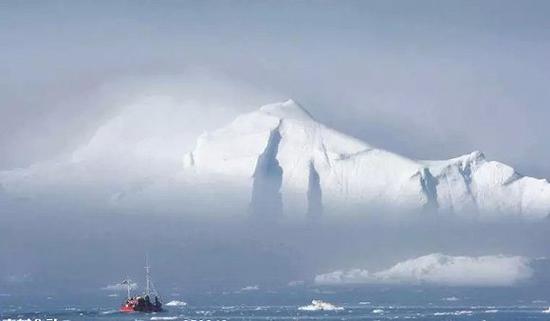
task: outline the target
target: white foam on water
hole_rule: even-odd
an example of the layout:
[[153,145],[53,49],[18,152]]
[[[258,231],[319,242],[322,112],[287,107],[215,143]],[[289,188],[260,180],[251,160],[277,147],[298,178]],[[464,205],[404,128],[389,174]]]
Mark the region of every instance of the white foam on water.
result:
[[222,306],[221,309],[224,310],[233,310],[237,308],[236,306]]
[[199,310],[194,312],[196,313],[194,314],[206,315],[204,316],[211,315],[215,312],[214,311],[206,310],[205,310]]
[[453,316],[465,315],[469,315],[473,313],[473,311],[469,310],[460,310],[462,311],[446,312],[436,312],[432,315],[437,316],[448,316],[455,315]]
[[101,314],[112,314],[120,312],[117,310],[108,310],[106,311],[102,311]]

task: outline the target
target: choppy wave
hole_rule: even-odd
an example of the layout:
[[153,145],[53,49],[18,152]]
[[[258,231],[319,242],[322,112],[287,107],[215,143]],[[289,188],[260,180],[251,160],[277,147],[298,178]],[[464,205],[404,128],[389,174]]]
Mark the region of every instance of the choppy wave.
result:
[[184,310],[168,306],[165,312],[151,314],[131,313],[122,313],[114,309],[105,309],[97,308],[87,309],[77,306],[71,306],[60,308],[54,312],[37,312],[33,309],[28,313],[6,310],[0,311],[0,315],[5,319],[11,317],[33,320],[50,318],[54,317],[59,320],[82,321],[158,321],[167,320],[190,321],[262,321],[271,320],[282,321],[305,320],[313,321],[320,320],[383,320],[422,320],[447,321],[451,319],[462,320],[494,320],[497,315],[499,321],[514,321],[518,320],[547,321],[550,310],[540,305],[466,305],[456,306],[456,304],[418,305],[381,304],[375,300],[367,304],[358,304],[358,301],[334,305],[321,300],[327,307],[319,307],[319,302],[312,309],[300,309],[301,305],[269,305],[187,306]]
[[149,319],[151,320],[176,320],[180,317],[176,316],[154,316]]
[[105,310],[107,311],[102,311],[101,314],[106,315],[120,313],[118,310]]
[[452,316],[452,315],[456,316],[473,314],[473,311],[471,310],[459,310],[461,311],[445,312],[436,312],[432,315],[437,316]]

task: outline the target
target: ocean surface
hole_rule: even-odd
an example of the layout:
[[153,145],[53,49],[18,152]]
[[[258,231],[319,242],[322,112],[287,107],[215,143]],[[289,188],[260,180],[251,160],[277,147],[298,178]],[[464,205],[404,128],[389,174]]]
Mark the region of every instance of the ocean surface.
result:
[[[246,290],[241,290],[195,294],[172,293],[163,299],[167,302],[175,300],[187,302],[186,306],[167,306],[165,312],[150,314],[136,313],[126,314],[117,312],[117,308],[124,299],[124,293],[106,293],[70,295],[46,296],[27,296],[4,293],[0,294],[0,312],[1,320],[29,320],[33,321],[68,320],[172,320],[205,321],[254,320],[449,320],[497,320],[501,321],[550,320],[550,313],[545,312],[550,306],[550,298],[546,289],[514,288],[500,288],[486,289],[398,287],[327,288],[293,287],[274,289],[266,289],[250,287]],[[320,299],[333,304],[342,309],[303,311],[300,307],[309,305],[313,299]]]

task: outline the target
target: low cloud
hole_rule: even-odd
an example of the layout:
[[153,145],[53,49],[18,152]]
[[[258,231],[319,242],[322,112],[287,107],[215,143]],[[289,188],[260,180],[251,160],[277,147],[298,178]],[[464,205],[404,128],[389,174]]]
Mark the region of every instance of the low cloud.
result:
[[259,290],[259,286],[257,285],[249,285],[251,286],[246,286],[240,289],[242,290],[239,291],[255,291]]
[[27,273],[23,274],[16,274],[8,275],[3,278],[6,283],[11,284],[22,284],[32,282],[33,278],[31,274]]
[[455,286],[510,286],[529,279],[533,276],[533,270],[530,265],[530,260],[520,256],[482,256],[478,257],[456,256],[451,256],[440,254],[432,254],[400,262],[388,269],[373,273],[360,269],[354,269],[345,271],[341,270],[315,276],[315,283],[321,285],[364,284],[421,284]]

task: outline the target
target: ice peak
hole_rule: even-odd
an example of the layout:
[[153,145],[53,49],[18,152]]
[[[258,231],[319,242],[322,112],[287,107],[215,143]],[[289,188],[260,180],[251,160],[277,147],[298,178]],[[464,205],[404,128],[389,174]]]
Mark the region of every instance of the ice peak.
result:
[[312,115],[303,107],[295,101],[291,99],[283,102],[274,103],[266,105],[260,107],[260,112],[274,116],[281,119],[288,119],[309,120],[313,120]]
[[486,160],[484,153],[480,151],[476,150],[468,154],[463,155],[449,160],[452,162],[459,162],[468,163],[477,162],[481,162]]
[[485,156],[484,153],[478,150],[476,150],[468,155],[470,159],[479,160],[485,160]]
[[[476,150],[468,154],[465,154],[461,156],[449,159],[450,160],[443,161],[443,163],[451,164],[462,163],[468,164],[471,163],[479,163],[485,161],[486,159],[485,154],[480,151]],[[442,161],[430,161],[430,163],[437,163]]]

